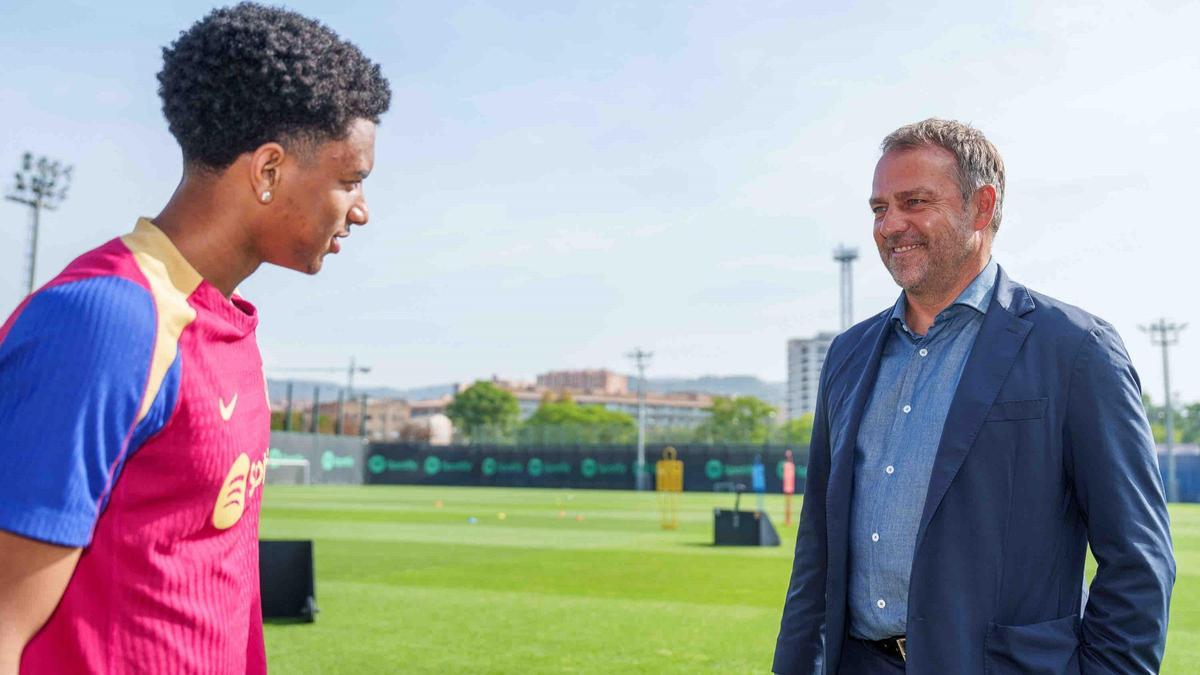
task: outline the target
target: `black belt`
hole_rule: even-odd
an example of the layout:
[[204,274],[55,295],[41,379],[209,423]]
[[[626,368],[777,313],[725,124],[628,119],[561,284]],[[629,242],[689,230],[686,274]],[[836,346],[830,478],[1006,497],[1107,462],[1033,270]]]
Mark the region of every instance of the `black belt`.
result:
[[907,648],[905,636],[895,636],[880,640],[869,640],[853,638],[875,650],[884,654],[903,661],[907,661]]

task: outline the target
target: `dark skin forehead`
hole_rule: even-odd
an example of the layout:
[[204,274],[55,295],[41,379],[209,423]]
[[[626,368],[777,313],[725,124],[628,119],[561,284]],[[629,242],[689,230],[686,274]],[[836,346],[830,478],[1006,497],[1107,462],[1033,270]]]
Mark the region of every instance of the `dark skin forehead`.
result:
[[355,119],[349,126],[345,138],[323,142],[309,153],[308,164],[324,173],[332,174],[343,180],[364,180],[374,167],[375,123],[364,119]]

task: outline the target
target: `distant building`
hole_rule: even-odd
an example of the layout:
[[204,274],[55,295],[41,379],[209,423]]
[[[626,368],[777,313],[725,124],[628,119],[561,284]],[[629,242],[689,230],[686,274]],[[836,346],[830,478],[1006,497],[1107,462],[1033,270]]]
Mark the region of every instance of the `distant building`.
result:
[[[554,389],[541,385],[541,381],[561,381],[566,380],[542,380],[553,372],[539,377],[539,384],[516,382],[493,378],[490,383],[513,394],[518,399],[521,420],[530,418],[547,396],[554,398],[567,394],[579,405],[601,405],[610,410],[627,413],[637,419],[637,395],[628,391],[626,378],[619,376],[624,390],[619,393],[606,393],[593,390],[583,391],[569,387]],[[708,418],[713,397],[704,394],[690,393],[647,393],[645,398],[646,426],[653,428],[686,428],[695,427]],[[444,414],[454,397],[448,395],[437,399],[409,402],[409,412],[414,421],[431,415]],[[605,379],[611,389],[615,380]],[[458,385],[460,391],[471,385]]]
[[617,395],[628,394],[628,378],[605,369],[587,370],[553,371],[537,376],[537,386],[546,390]]
[[[712,404],[712,397],[704,394],[688,393],[646,393],[645,402],[646,426],[652,428],[691,428],[699,425],[709,417]],[[637,416],[638,403],[636,394],[627,393],[620,395],[588,394],[572,394],[572,398],[580,405],[601,405],[610,410],[626,413],[636,420]],[[541,400],[540,395],[536,401],[529,400],[529,414],[533,414]],[[521,393],[517,393],[519,402],[526,403]]]
[[443,446],[452,445],[454,438],[453,422],[445,414],[435,414],[409,420],[393,440],[427,443],[434,446]]
[[787,344],[788,371],[787,390],[787,419],[796,419],[806,413],[814,412],[817,399],[819,377],[829,346],[836,334],[831,332],[822,332],[811,338],[798,338],[789,340]]
[[415,420],[429,417],[437,415],[444,415],[448,407],[453,400],[453,396],[449,395],[444,395],[437,398],[409,402],[409,413],[411,418]]
[[[412,404],[402,399],[368,397],[365,410],[366,418],[364,427],[362,415],[364,411],[361,399],[345,402],[341,407],[341,435],[362,436],[372,441],[395,441],[428,443],[432,445],[449,445],[452,441],[453,431],[452,422],[442,413],[452,398],[448,397]],[[321,403],[318,409],[320,433],[338,433],[339,403],[333,401]],[[296,410],[296,430],[306,432],[312,428],[312,404]],[[276,406],[275,412],[283,412],[282,406]]]
[[[373,440],[401,440],[410,421],[411,416],[408,403],[400,399],[367,397],[365,429],[362,419],[363,408],[360,399],[345,401],[341,408],[342,418],[341,430],[343,435],[362,435]],[[335,401],[321,402],[319,409],[319,416],[327,420],[326,425],[334,425],[325,432],[337,430],[336,421],[340,405]],[[311,428],[311,418],[312,406],[308,405],[300,410],[301,416],[301,425],[300,430],[307,431]]]

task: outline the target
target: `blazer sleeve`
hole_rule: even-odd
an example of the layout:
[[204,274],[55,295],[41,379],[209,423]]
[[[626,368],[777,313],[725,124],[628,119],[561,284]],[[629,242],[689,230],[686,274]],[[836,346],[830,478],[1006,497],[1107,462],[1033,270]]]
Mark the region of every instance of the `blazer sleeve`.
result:
[[823,659],[827,564],[826,494],[831,461],[828,414],[826,403],[827,387],[823,377],[819,389],[809,453],[806,481],[792,570],[774,656],[772,672],[787,675],[819,672]]
[[1157,673],[1164,652],[1170,596],[1176,574],[1166,506],[1153,438],[1142,405],[1139,379],[1120,339],[1111,326],[1098,325],[1085,338],[1073,366],[1066,410],[1068,471],[1087,529],[1090,546],[1098,563],[1082,620],[1081,673]]

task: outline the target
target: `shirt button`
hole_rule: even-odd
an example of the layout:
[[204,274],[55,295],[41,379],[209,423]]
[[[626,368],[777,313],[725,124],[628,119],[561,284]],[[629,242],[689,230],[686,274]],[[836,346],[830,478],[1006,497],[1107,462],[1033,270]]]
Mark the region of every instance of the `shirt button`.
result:
[[879,541],[879,537],[878,533],[874,533],[870,536],[873,542],[877,542]]
[[905,405],[902,410],[905,414],[910,413],[911,411],[911,406],[909,405]]
[[928,355],[928,350],[924,348],[923,348],[919,350],[919,354],[922,358]]
[[883,599],[879,599],[876,604],[879,609],[883,609],[886,607],[886,603]]
[[885,468],[885,472],[890,475],[894,473],[894,466],[890,465],[889,465]]

